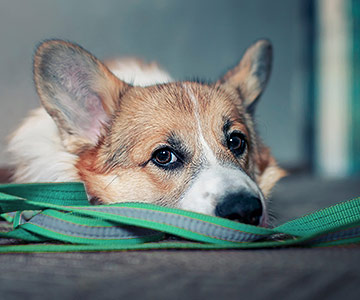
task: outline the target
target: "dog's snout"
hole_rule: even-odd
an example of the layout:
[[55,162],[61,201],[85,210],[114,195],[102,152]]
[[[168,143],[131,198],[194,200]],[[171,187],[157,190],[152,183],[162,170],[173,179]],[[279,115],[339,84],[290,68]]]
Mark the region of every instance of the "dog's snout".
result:
[[215,212],[216,216],[217,216],[241,222],[242,223],[254,225],[259,225],[263,212],[262,204],[259,198],[247,192],[241,192],[227,195],[216,207]]

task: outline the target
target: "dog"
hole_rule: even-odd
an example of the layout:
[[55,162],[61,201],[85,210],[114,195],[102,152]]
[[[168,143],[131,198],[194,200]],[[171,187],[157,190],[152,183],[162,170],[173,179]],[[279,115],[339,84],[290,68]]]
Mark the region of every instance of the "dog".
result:
[[272,61],[272,46],[268,40],[259,40],[249,47],[238,64],[213,84],[196,81],[174,81],[169,74],[155,63],[145,63],[136,58],[116,59],[103,63],[79,45],[61,40],[47,40],[39,45],[34,56],[34,81],[42,106],[31,113],[11,136],[8,147],[14,167],[13,182],[56,182],[79,181],[84,183],[91,204],[108,204],[127,201],[144,202],[217,216],[253,225],[267,226],[269,218],[267,200],[273,186],[286,173],[278,165],[267,147],[261,142],[254,127],[255,106],[267,83],[270,73]]

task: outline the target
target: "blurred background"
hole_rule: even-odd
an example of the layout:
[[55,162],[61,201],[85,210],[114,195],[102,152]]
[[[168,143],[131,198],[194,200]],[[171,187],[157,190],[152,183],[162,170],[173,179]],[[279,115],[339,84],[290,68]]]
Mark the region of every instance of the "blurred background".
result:
[[272,77],[257,109],[257,126],[265,142],[269,145],[280,164],[292,172],[306,172],[325,177],[344,177],[358,174],[360,169],[360,101],[360,47],[360,3],[356,0],[278,0],[274,1],[262,0],[243,1],[235,0],[218,1],[214,0],[150,0],[80,0],[76,1],[64,0],[53,1],[39,0],[2,0],[0,7],[0,166],[8,166],[8,157],[5,151],[6,138],[28,111],[40,105],[32,82],[32,54],[38,42],[50,38],[59,38],[77,42],[96,56],[102,58],[126,55],[136,55],[148,61],[157,61],[178,80],[197,77],[214,81],[229,68],[238,62],[246,48],[258,38],[269,38],[274,47],[274,63]]
[[[59,38],[77,42],[101,59],[124,55],[136,55],[148,61],[157,61],[178,80],[197,77],[209,80],[215,80],[238,62],[246,48],[259,38],[270,38],[274,47],[274,65],[269,84],[257,108],[257,126],[265,142],[271,146],[273,153],[283,167],[292,175],[280,181],[273,193],[268,209],[277,218],[272,221],[273,226],[308,213],[360,195],[360,0],[120,0],[0,0],[0,183],[8,180],[8,157],[5,152],[6,136],[14,129],[30,110],[40,105],[32,81],[32,57],[36,45],[44,39]],[[359,299],[359,246],[339,248],[307,249],[303,248],[213,251],[159,251],[99,253],[50,253],[1,255],[0,292],[3,299],[145,299],[237,299],[240,294],[248,299]]]

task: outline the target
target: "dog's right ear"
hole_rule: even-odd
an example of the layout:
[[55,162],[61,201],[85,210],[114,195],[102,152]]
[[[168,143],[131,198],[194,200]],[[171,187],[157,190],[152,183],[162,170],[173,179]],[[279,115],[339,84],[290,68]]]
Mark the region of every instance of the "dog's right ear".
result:
[[117,105],[120,96],[129,86],[110,72],[107,67],[92,55],[78,45],[59,40],[50,40],[43,43],[38,47],[34,57],[34,78],[36,87],[43,106],[54,120],[58,127],[65,146],[70,150],[75,152],[85,146],[92,146],[96,144]]

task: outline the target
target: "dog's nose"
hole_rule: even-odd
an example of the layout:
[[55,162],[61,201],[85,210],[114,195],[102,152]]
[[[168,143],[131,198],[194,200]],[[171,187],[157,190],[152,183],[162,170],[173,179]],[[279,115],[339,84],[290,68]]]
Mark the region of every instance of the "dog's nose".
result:
[[259,225],[260,221],[263,211],[262,204],[259,198],[247,192],[241,192],[227,195],[216,207],[215,212],[216,216],[225,218],[247,224],[255,225]]

